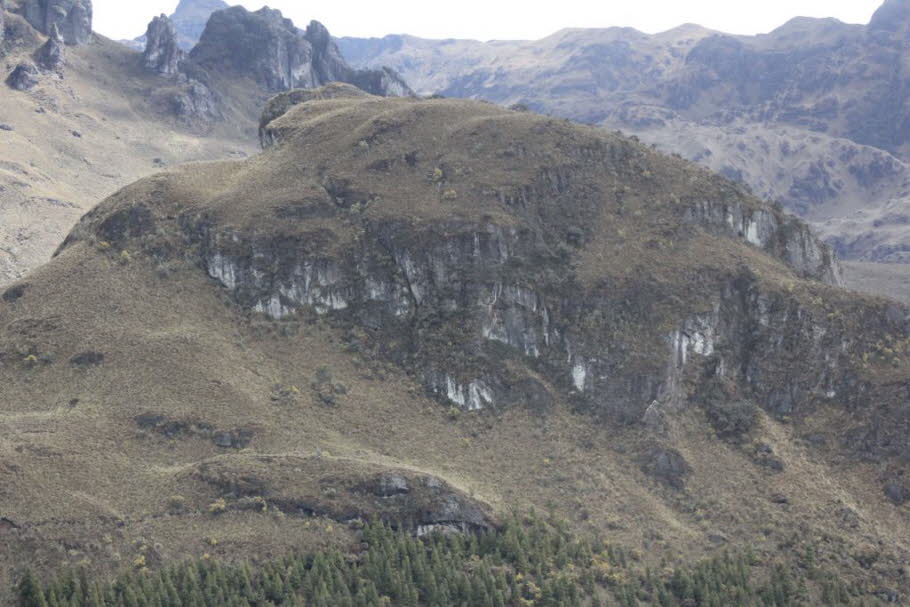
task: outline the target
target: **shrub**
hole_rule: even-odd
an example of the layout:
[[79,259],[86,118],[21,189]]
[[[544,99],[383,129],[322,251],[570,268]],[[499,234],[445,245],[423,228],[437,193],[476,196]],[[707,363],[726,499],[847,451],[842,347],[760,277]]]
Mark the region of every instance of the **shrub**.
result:
[[224,498],[219,498],[207,506],[209,513],[217,515],[222,513],[227,510],[227,506],[226,502]]

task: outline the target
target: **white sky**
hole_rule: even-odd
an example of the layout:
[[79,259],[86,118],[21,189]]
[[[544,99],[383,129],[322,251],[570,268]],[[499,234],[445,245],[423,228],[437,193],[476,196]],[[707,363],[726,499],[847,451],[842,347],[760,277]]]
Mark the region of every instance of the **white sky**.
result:
[[[883,0],[765,0],[754,2],[739,0],[551,0],[534,5],[533,0],[458,0],[451,2],[428,0],[376,0],[364,1],[318,0],[311,2],[296,0],[267,0],[270,7],[279,9],[301,27],[313,19],[319,20],[336,36],[378,37],[393,33],[404,33],[431,38],[515,39],[539,39],[565,27],[591,27],[630,26],[649,33],[655,33],[689,22],[730,33],[749,34],[768,32],[795,16],[834,17],[849,23],[866,23]],[[154,15],[173,12],[178,0],[94,0],[95,30],[113,39],[130,38],[143,34],[147,24]],[[253,10],[260,8],[266,1],[233,1]]]

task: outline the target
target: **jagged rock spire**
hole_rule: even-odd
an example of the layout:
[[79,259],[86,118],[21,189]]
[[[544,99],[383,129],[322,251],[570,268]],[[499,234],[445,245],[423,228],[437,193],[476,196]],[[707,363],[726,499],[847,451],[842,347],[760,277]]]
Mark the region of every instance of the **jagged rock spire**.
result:
[[206,69],[227,70],[249,76],[269,91],[283,91],[295,88],[313,88],[332,82],[348,82],[376,95],[392,95],[411,94],[410,90],[393,71],[354,70],[343,58],[327,29],[317,21],[311,22],[304,33],[298,30],[291,20],[284,18],[280,11],[264,8],[254,13],[237,6],[213,13],[197,45],[190,54],[190,60]]
[[52,71],[59,71],[65,64],[65,57],[64,40],[56,23],[52,24],[50,33],[47,41],[36,53],[36,59],[38,66],[45,70]]
[[184,52],[179,48],[175,26],[166,15],[162,14],[150,22],[146,34],[146,45],[143,55],[143,65],[147,70],[164,75],[174,75],[178,73],[180,64],[185,56]]

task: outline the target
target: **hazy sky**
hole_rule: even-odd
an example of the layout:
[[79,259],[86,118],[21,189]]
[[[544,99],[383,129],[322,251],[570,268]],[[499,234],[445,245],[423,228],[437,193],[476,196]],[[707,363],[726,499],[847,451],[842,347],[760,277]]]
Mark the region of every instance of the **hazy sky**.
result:
[[[451,2],[424,0],[379,0],[347,2],[336,0],[268,0],[271,7],[280,9],[298,25],[304,25],[311,19],[320,20],[336,36],[381,36],[392,33],[407,33],[424,37],[439,38],[457,37],[481,39],[538,39],[565,27],[591,27],[630,26],[649,33],[664,31],[687,21],[731,33],[752,34],[770,31],[795,16],[834,17],[849,23],[866,23],[883,0],[763,0],[752,2],[740,0],[550,0],[537,6],[527,0],[458,0]],[[95,30],[114,39],[131,38],[143,33],[152,16],[163,13],[171,14],[178,0],[95,0]],[[265,2],[244,0],[239,3],[250,9],[260,8]]]

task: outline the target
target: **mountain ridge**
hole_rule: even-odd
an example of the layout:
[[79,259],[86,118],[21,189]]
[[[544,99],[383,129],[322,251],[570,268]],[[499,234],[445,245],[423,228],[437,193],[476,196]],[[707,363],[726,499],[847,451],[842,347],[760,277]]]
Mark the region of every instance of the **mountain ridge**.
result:
[[[545,113],[620,129],[742,180],[760,194],[782,202],[787,208],[811,221],[847,259],[905,262],[910,241],[901,223],[892,219],[904,215],[908,200],[904,191],[886,185],[892,177],[850,160],[869,156],[863,145],[881,149],[879,162],[900,164],[899,173],[907,172],[901,109],[905,103],[899,84],[889,85],[889,74],[900,69],[901,27],[881,29],[875,23],[894,22],[890,14],[903,15],[903,4],[884,4],[870,26],[846,24],[833,19],[795,18],[770,33],[756,36],[732,36],[695,26],[652,35],[621,28],[564,30],[536,42],[435,41],[393,36],[380,39],[339,39],[340,49],[356,65],[387,64],[398,69],[417,91],[457,97],[481,98],[507,105],[518,103]],[[777,167],[788,166],[798,187],[787,184]],[[791,149],[802,149],[802,166],[792,166]]]

